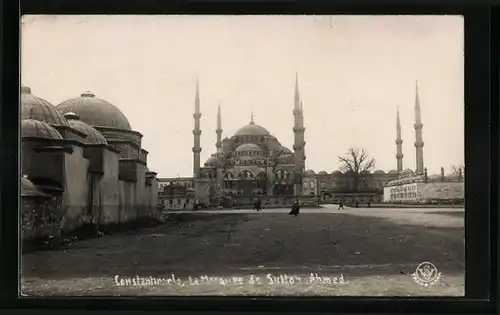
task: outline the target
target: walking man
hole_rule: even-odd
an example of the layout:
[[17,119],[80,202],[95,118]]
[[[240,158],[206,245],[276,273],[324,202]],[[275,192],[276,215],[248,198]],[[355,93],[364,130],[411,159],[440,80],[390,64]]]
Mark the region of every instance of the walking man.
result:
[[339,206],[337,210],[344,209],[343,201],[344,200],[340,199]]
[[298,200],[295,200],[293,204],[292,203],[292,208],[290,212],[289,211],[289,215],[293,215],[298,216],[298,215],[300,211],[300,204]]

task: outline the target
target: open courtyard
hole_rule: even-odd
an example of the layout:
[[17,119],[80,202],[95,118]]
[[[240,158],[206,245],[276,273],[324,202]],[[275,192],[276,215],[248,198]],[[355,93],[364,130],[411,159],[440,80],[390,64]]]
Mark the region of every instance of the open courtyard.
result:
[[[261,212],[246,210],[195,211],[173,212],[167,215],[165,225],[73,243],[64,249],[34,252],[22,255],[22,293],[27,296],[44,295],[98,296],[107,295],[120,296],[135,295],[321,295],[420,296],[424,295],[457,296],[464,294],[464,209],[398,208],[347,208],[341,211],[331,204],[319,209],[303,209],[298,217],[287,215],[287,209],[265,209]],[[412,276],[420,262],[432,262],[442,275],[434,285],[425,287],[415,282]]]

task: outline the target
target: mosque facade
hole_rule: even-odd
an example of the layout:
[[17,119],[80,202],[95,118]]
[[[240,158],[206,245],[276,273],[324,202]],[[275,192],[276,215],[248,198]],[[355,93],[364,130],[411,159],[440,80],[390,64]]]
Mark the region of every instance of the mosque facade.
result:
[[[461,182],[463,196],[463,176],[427,175],[424,165],[422,122],[418,85],[415,92],[414,122],[416,165],[415,170],[403,168],[401,125],[398,108],[396,118],[396,169],[388,171],[376,170],[366,175],[363,181],[356,181],[356,174],[349,172],[334,171],[330,173],[325,171],[306,170],[305,131],[302,100],[299,92],[298,81],[296,78],[293,113],[294,121],[293,129],[294,135],[293,151],[285,146],[265,128],[255,123],[253,116],[248,124],[242,127],[231,137],[222,138],[222,122],[220,106],[217,113],[216,146],[215,151],[204,164],[200,166],[200,139],[202,132],[200,126],[201,116],[198,84],[196,89],[194,118],[193,177],[172,178],[159,178],[160,203],[167,209],[192,208],[196,200],[202,199],[207,203],[211,203],[208,196],[231,196],[237,199],[251,199],[256,196],[265,196],[266,200],[282,197],[307,199],[312,197],[319,203],[337,203],[341,200],[346,203],[366,203],[397,202],[409,196],[393,192],[392,197],[388,197],[389,187],[396,187],[401,182],[407,183],[410,178],[424,182]],[[186,189],[172,189],[180,185]],[[270,203],[281,203],[282,201],[275,200]],[[460,191],[459,187],[452,191]]]
[[68,234],[86,224],[92,224],[101,229],[111,226],[126,224],[145,218],[158,218],[158,186],[156,173],[149,170],[147,166],[148,151],[141,147],[142,134],[132,129],[128,120],[117,107],[89,92],[84,93],[79,97],[67,100],[56,106],[32,93],[30,88],[22,86],[20,99],[21,107],[21,199],[22,205],[21,218],[23,239],[28,239],[52,236],[56,237]]

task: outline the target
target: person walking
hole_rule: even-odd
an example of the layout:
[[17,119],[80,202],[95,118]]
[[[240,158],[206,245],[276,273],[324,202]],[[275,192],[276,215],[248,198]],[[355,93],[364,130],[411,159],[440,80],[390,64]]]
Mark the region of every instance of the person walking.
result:
[[344,200],[340,199],[339,204],[339,206],[337,210],[344,209],[343,201]]
[[292,203],[292,208],[290,212],[289,211],[289,215],[291,215],[298,216],[298,215],[300,211],[300,204],[298,200],[295,200],[293,204]]

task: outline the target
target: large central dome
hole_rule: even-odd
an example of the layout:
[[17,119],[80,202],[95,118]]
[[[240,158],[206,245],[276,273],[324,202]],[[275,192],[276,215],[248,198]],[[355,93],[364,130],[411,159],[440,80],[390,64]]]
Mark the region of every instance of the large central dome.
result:
[[252,120],[249,124],[242,127],[233,135],[236,136],[269,136],[270,134],[268,130],[261,126],[256,124]]
[[124,130],[132,130],[129,122],[125,116],[117,107],[106,101],[96,97],[90,92],[86,92],[79,97],[67,100],[57,106],[57,110],[62,114],[70,112],[74,113],[80,117],[80,120],[92,126],[103,127],[109,127]]

